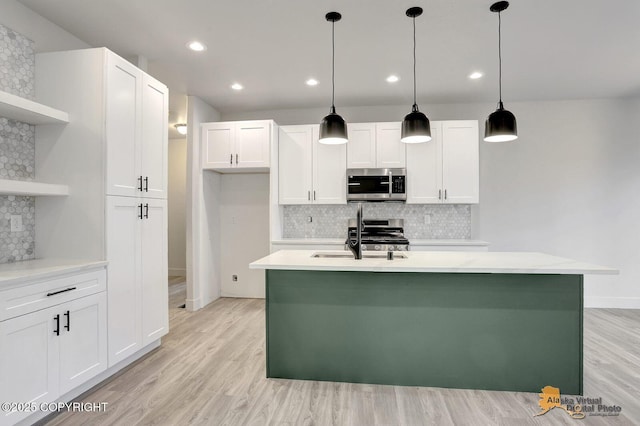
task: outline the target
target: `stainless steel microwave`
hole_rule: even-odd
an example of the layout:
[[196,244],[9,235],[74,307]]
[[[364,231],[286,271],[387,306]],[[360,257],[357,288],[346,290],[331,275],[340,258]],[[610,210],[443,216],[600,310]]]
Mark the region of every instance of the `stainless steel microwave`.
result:
[[367,168],[362,169],[347,169],[347,201],[391,201],[402,202],[406,201],[406,169],[402,168],[376,169]]

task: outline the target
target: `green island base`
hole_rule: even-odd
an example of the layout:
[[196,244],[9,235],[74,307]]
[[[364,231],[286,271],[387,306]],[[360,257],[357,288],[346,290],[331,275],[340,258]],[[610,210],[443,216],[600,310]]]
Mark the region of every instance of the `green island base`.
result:
[[267,377],[357,383],[534,392],[548,385],[559,388],[563,394],[583,395],[583,275],[380,272],[298,271],[270,269],[266,271],[266,323]]

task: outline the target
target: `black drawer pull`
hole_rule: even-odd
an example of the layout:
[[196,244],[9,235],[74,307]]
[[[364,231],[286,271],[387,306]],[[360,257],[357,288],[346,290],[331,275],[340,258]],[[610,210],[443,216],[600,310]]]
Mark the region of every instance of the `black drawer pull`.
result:
[[48,293],[47,292],[47,297],[55,295],[66,292],[71,291],[76,289],[78,287],[71,287],[66,289],[54,292]]
[[70,312],[68,309],[64,314],[64,315],[66,318],[66,325],[63,327],[68,331],[70,331]]
[[55,316],[54,319],[56,323],[56,327],[53,331],[58,337],[60,334],[60,316],[59,314]]

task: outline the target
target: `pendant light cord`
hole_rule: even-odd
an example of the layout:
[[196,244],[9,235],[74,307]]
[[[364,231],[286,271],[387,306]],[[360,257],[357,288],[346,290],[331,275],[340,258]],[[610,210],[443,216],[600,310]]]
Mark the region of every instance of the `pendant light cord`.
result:
[[501,109],[503,108],[502,95],[502,70],[501,47],[501,12],[498,12],[499,26],[498,25],[499,47],[499,108]]
[[413,110],[417,112],[417,107],[416,84],[416,35],[415,16],[413,16],[413,72],[413,87],[414,97]]
[[334,106],[335,98],[335,21],[332,21],[332,100],[331,113],[335,113],[335,104]]

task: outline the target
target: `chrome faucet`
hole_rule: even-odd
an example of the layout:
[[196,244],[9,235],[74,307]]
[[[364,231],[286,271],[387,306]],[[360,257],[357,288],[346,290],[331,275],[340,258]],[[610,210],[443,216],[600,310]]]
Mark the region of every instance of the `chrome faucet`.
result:
[[358,203],[357,213],[356,218],[356,230],[354,236],[352,231],[348,231],[348,246],[354,255],[354,258],[357,260],[362,259],[362,231],[364,227],[363,214],[363,210],[362,203]]

